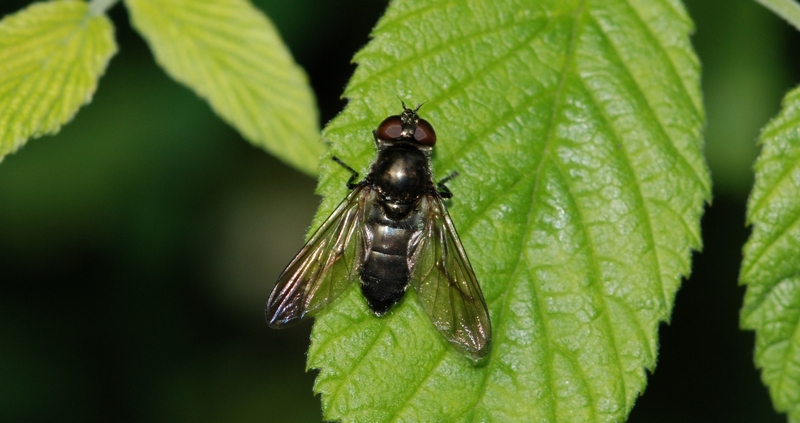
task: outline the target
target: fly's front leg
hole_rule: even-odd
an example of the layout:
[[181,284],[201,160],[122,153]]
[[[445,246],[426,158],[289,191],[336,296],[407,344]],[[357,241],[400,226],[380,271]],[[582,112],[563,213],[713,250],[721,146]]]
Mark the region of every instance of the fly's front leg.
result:
[[439,195],[443,198],[446,199],[452,198],[453,194],[445,184],[459,175],[456,170],[449,175],[438,182],[437,185]]
[[334,161],[349,171],[351,175],[346,184],[349,190],[351,190],[357,187],[359,184],[354,182],[358,177],[358,173],[352,168],[343,162],[342,160],[335,156],[332,156],[332,160]]

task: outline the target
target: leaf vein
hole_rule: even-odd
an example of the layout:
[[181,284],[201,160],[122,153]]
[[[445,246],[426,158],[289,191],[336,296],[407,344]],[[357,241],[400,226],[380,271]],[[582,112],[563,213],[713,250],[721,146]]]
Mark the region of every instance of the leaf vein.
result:
[[[683,167],[688,169],[693,178],[706,191],[710,190],[706,182],[694,167],[690,164],[688,160],[675,145],[673,139],[670,137],[665,125],[661,118],[661,115],[656,112],[640,82],[630,68],[628,63],[620,52],[619,48],[609,35],[603,30],[603,26],[590,14],[588,15],[597,27],[604,38],[612,48],[619,62],[627,75],[633,83],[640,98],[643,100],[647,107],[639,111],[647,111],[659,130],[659,131],[667,141],[663,145],[669,147],[673,155],[678,158]],[[611,123],[607,116],[604,116],[609,124]],[[600,105],[595,98],[595,105]],[[678,75],[679,80],[683,81]],[[622,140],[619,136],[618,139]]]
[[[619,379],[622,384],[623,389],[627,391],[626,383],[623,372],[624,366],[621,356],[617,348],[617,339],[616,332],[613,325],[608,317],[610,315],[606,297],[602,291],[600,285],[603,279],[602,272],[598,266],[599,256],[590,230],[576,196],[573,192],[570,182],[560,164],[555,160],[553,160],[554,166],[565,183],[567,187],[566,195],[568,195],[575,208],[578,212],[574,219],[580,231],[584,233],[586,248],[589,258],[589,265],[593,281],[588,281],[587,288],[592,289],[595,293],[596,298],[600,301],[602,309],[599,316],[606,328],[606,333],[610,334],[611,338],[609,346],[618,365]],[[588,395],[589,399],[592,403],[596,402],[594,397],[595,393],[586,385]],[[581,368],[579,364],[577,368]]]
[[[367,344],[365,346],[357,359],[353,360],[352,365],[345,371],[341,374],[351,374],[354,370],[358,368],[364,359],[375,346],[377,342],[381,337],[387,328],[386,319],[380,319],[380,328],[376,333],[372,340]],[[334,391],[330,395],[330,402],[334,403],[345,384],[344,380],[339,379],[340,383],[336,387]],[[323,345],[327,345],[335,337],[330,337]]]
[[400,407],[389,416],[391,416],[390,421],[397,421],[402,413],[408,406],[414,397],[421,389],[425,382],[429,380],[434,373],[434,369],[439,366],[447,355],[448,348],[442,348],[439,352],[435,360],[431,360],[431,365],[425,370],[425,377],[421,378],[413,388],[404,390],[405,398],[399,402]]
[[[561,106],[560,98],[566,82],[568,71],[575,57],[575,48],[578,30],[577,22],[582,14],[587,0],[582,0],[579,6],[576,10],[565,59],[558,86],[554,95],[555,101],[551,115],[551,120],[542,155],[537,166],[536,171],[526,175],[523,179],[527,179],[529,175],[535,175],[535,180],[524,227],[522,231],[524,235],[522,243],[526,244],[531,235],[532,222],[534,213],[534,203],[540,186],[540,182],[543,178],[544,166],[554,139],[555,129],[555,119]],[[556,421],[557,417],[554,405],[556,404],[553,369],[551,365],[553,360],[552,342],[547,327],[540,296],[535,279],[530,283],[532,293],[536,301],[543,333],[546,340],[544,344],[548,363],[546,375],[547,381],[550,387],[549,394],[551,417],[550,421]],[[521,277],[516,279],[512,276],[520,271],[520,264],[528,261],[523,259],[526,251],[525,245],[522,245],[513,270],[510,284],[504,293],[505,297],[500,312],[499,321],[502,321],[502,316],[509,313],[510,292],[513,292],[515,284],[521,280]],[[494,369],[496,360],[491,360],[483,380],[473,410],[482,401],[486,393],[489,377]],[[496,340],[502,339],[502,326],[497,329]],[[472,414],[474,422],[476,414]],[[467,226],[472,227],[472,221]]]
[[[595,91],[589,88],[586,84],[584,79],[578,78],[584,90],[588,93],[590,98],[618,142],[624,158],[624,163],[635,181],[632,193],[636,196],[637,202],[641,207],[641,211],[640,216],[646,227],[642,232],[649,238],[650,242],[653,247],[655,256],[655,272],[658,276],[657,281],[665,303],[669,303],[668,294],[665,290],[665,285],[662,279],[661,259],[659,251],[659,245],[656,241],[654,231],[654,225],[651,218],[651,213],[647,198],[642,191],[642,183],[640,175],[638,174],[626,147],[625,139],[617,133],[616,128],[606,110],[598,100]],[[641,88],[637,81],[636,85],[641,94]],[[648,107],[648,110],[652,113],[652,109]],[[688,162],[683,161],[688,167]],[[666,143],[669,145],[675,147],[670,143]],[[661,122],[657,118],[656,122]],[[659,125],[662,130],[663,134],[663,128]]]
[[[796,208],[792,214],[792,218],[788,225],[780,225],[769,241],[765,243],[750,262],[753,263],[747,274],[742,275],[742,281],[750,281],[750,270],[756,267],[764,256],[771,250],[778,247],[779,241],[794,241],[796,242],[794,238],[786,236],[791,230],[797,229],[800,222],[800,208]],[[796,272],[796,270],[791,270],[782,274],[772,273],[771,280],[782,280]],[[759,303],[762,302],[767,292],[761,294],[761,299],[756,301]],[[775,288],[778,284],[771,284],[770,290]],[[755,281],[765,285],[764,281]]]
[[[786,162],[790,162],[793,164],[785,168],[771,183],[769,187],[760,197],[758,203],[754,204],[749,207],[749,216],[758,216],[761,209],[767,206],[773,196],[782,185],[782,183],[800,167],[800,163],[797,159],[800,154],[800,150],[796,149],[792,149],[792,154],[791,155],[783,153],[771,161],[776,161],[780,160],[781,163]],[[769,161],[758,162],[759,166],[764,167]],[[788,182],[793,185],[793,181]]]
[[[465,34],[459,37],[447,40],[437,45],[432,46],[415,54],[413,61],[398,58],[387,66],[381,69],[375,69],[371,77],[377,79],[391,79],[389,75],[409,73],[408,69],[419,67],[418,63],[422,62],[440,52],[449,50],[453,50],[455,45],[466,44],[467,41],[479,39],[491,34],[498,34],[512,29],[519,26],[527,25],[540,19],[525,20],[517,21],[507,25],[500,25],[496,27],[490,27],[486,29]],[[540,32],[533,32],[530,37],[525,39],[520,43],[509,49],[509,52],[504,53],[503,57],[509,57],[510,53],[514,53],[518,50],[518,46],[527,43],[534,39]],[[348,91],[357,89],[366,82],[361,83],[355,83],[348,87]],[[490,64],[485,68],[491,68],[500,65],[490,60]],[[470,75],[480,74],[476,72]]]

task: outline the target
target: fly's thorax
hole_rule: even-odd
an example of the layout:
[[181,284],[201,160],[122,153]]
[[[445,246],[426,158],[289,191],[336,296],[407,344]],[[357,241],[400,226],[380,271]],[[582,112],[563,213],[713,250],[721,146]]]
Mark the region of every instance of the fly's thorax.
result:
[[429,166],[429,150],[402,144],[383,146],[380,150],[370,172],[370,177],[380,194],[382,200],[387,206],[387,212],[394,215],[403,214],[419,200],[427,191],[432,184]]

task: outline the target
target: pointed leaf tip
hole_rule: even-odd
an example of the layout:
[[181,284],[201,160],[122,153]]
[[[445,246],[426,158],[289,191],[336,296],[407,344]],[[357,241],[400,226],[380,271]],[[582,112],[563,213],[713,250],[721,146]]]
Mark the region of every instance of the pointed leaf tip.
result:
[[91,101],[100,77],[104,72],[110,59],[117,50],[113,35],[113,25],[106,16],[91,14],[87,3],[80,1],[59,1],[61,2],[35,3],[14,14],[6,16],[0,23],[0,138],[0,159],[22,147],[29,139],[58,132],[62,126],[71,120],[81,106]]
[[292,58],[273,25],[266,16],[246,0],[126,0],[135,27],[148,42],[159,64],[176,80],[186,85],[209,102],[215,112],[234,127],[249,141],[308,174],[315,174],[324,147],[319,134],[318,115],[313,94],[305,74]]

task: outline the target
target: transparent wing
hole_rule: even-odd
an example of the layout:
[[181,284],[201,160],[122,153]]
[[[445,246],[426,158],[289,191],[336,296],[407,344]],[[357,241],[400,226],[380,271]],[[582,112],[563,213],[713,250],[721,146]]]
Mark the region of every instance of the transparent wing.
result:
[[476,277],[448,213],[440,197],[433,195],[428,195],[422,199],[421,211],[424,215],[424,228],[412,238],[409,247],[409,265],[411,269],[411,283],[415,290],[423,308],[441,334],[457,348],[476,360],[487,354],[491,340],[491,325],[487,307]]
[[354,189],[339,205],[288,265],[278,279],[270,295],[266,305],[266,318],[269,325],[274,328],[284,327],[309,314],[314,314],[340,295],[346,289],[350,282],[358,277],[358,271],[366,249],[366,242],[364,225],[365,211],[375,199],[374,191],[368,186],[359,186]]

